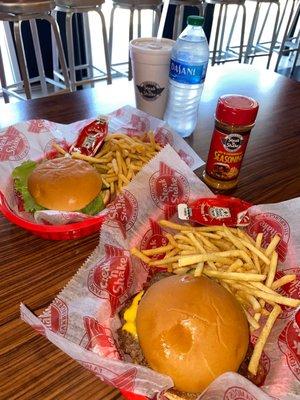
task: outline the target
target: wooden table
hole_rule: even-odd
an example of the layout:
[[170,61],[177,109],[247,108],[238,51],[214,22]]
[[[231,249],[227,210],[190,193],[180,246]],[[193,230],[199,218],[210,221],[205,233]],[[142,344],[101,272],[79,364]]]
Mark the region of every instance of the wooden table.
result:
[[[115,399],[121,397],[118,391],[103,384],[90,373],[70,359],[19,319],[19,304],[21,300],[37,314],[47,306],[59,291],[68,281],[95,247],[97,243],[97,234],[81,240],[65,242],[49,242],[33,236],[7,222],[4,218],[0,217],[0,236],[1,242],[0,253],[0,299],[1,303],[0,320],[0,348],[1,356],[0,367],[1,381],[0,400],[20,399],[25,400],[53,399],[58,400]],[[206,160],[213,124],[213,117],[217,99],[221,95],[227,93],[238,93],[252,96],[261,104],[256,125],[252,132],[240,179],[240,183],[234,194],[249,201],[262,203],[283,201],[300,195],[300,84],[268,71],[257,71],[249,66],[227,65],[210,69],[200,105],[199,122],[196,133],[188,140],[202,158]],[[132,85],[125,82],[119,84],[117,80],[112,87],[104,87],[42,99],[0,106],[0,128],[31,118],[43,118],[63,123],[68,123],[107,112],[127,103],[133,103]]]

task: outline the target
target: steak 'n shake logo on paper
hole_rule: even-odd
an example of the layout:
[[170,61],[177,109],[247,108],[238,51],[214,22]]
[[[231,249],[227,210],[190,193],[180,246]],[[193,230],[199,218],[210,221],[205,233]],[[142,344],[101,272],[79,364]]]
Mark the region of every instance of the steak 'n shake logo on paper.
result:
[[130,287],[132,280],[132,273],[130,261],[130,254],[127,250],[109,245],[105,245],[105,256],[98,265],[91,269],[88,276],[88,288],[92,293],[100,298],[107,299],[109,300],[111,307],[111,315],[113,316],[120,305],[126,300],[128,288]]
[[[287,269],[283,271],[277,271],[275,277],[274,281],[275,280],[279,279],[285,275],[292,274],[296,275],[296,279],[295,280],[284,285],[277,289],[276,291],[283,296],[291,298],[298,299],[300,298],[300,270],[299,266],[294,268]],[[287,305],[279,305],[282,309],[282,313],[280,314],[278,318],[281,319],[289,318],[293,313],[294,315],[295,310],[294,308],[286,306]]]
[[30,148],[29,143],[24,134],[19,131],[19,130],[12,126],[4,131],[4,134],[0,134],[0,161],[18,161],[26,157],[28,153]]
[[[161,227],[156,220],[149,219],[150,227],[150,229],[146,232],[141,241],[140,248],[141,251],[155,248],[163,246],[165,246],[168,244],[168,240],[163,234],[162,228]],[[165,255],[164,253],[160,254],[154,255],[150,259],[157,260],[162,259]],[[146,271],[149,271],[149,266],[145,263],[142,260],[141,262]],[[150,272],[154,272],[155,274],[155,268],[150,268]]]
[[50,306],[45,312],[41,318],[41,320],[46,327],[50,329],[50,330],[63,336],[65,335],[68,327],[68,308],[65,302],[59,298],[55,298]]
[[158,143],[163,147],[168,144],[169,144],[172,146],[174,143],[173,137],[171,131],[168,129],[164,127],[160,127],[155,134],[155,136],[154,137],[156,142]]
[[58,151],[55,149],[53,145],[56,143],[57,144],[61,147],[67,152],[69,151],[70,145],[64,140],[51,139],[51,140],[47,142],[44,148],[44,156],[48,159],[58,158],[57,157]]
[[96,319],[91,317],[86,316],[82,318],[86,332],[80,344],[82,346],[89,350],[93,350],[97,353],[109,358],[120,359],[119,353],[116,348],[112,333],[110,329],[100,324]]
[[133,129],[139,132],[146,132],[150,130],[150,121],[148,117],[132,114],[131,116],[130,123]]
[[278,253],[279,259],[281,262],[285,262],[287,252],[288,244],[290,236],[290,228],[288,222],[278,215],[273,213],[261,213],[250,217],[250,223],[247,229],[248,232],[254,239],[260,231],[263,233],[263,241],[262,246],[265,247],[270,243],[273,237],[277,234],[281,235],[281,239],[276,249]]
[[31,120],[27,122],[28,128],[28,132],[37,134],[41,133],[46,132],[49,130],[47,129],[50,124],[48,121],[42,120],[38,120],[34,119],[36,120]]
[[224,392],[223,400],[260,400],[254,396],[249,392],[245,389],[241,387],[235,386],[233,386],[226,390],[225,394]]
[[118,195],[116,199],[112,203],[107,206],[107,224],[111,227],[118,227],[122,232],[125,239],[126,237],[126,232],[131,229],[135,222],[138,214],[138,203],[135,197],[132,193],[127,190],[123,189],[122,193]]
[[178,154],[183,161],[190,167],[193,165],[194,161],[193,157],[185,152],[184,150],[180,149],[178,152]]
[[176,208],[179,203],[184,203],[188,202],[190,191],[188,180],[179,172],[173,169],[166,164],[160,161],[160,169],[151,176],[149,182],[151,195],[153,200],[155,204],[165,212],[165,217],[169,218],[176,212]]
[[118,375],[114,370],[95,364],[79,360],[75,360],[80,364],[98,377],[103,381],[121,390],[133,392],[135,387],[135,381],[137,374],[137,368],[133,367],[124,372]]
[[300,311],[299,309],[294,318],[289,321],[279,336],[278,341],[278,345],[283,354],[285,354],[286,360],[289,368],[296,378],[300,381]]

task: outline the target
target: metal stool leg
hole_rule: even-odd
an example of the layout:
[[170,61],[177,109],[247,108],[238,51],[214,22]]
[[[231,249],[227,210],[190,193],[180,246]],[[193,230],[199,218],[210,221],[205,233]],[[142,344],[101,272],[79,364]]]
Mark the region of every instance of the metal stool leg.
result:
[[154,20],[152,27],[152,35],[153,37],[157,35],[159,26],[159,22],[161,17],[161,12],[160,7],[157,7],[154,11],[155,15]]
[[278,3],[274,3],[277,7],[277,11],[275,21],[272,38],[268,59],[267,65],[267,69],[269,68],[274,49],[276,44],[277,36],[277,27],[279,19],[280,13],[280,4]]
[[268,8],[263,21],[260,32],[259,33],[257,40],[257,43],[260,43],[263,32],[265,28],[266,23],[269,15],[272,4],[273,3],[269,3]]
[[294,61],[290,71],[289,75],[290,79],[293,75],[297,64],[297,61],[299,57],[300,51],[300,30],[297,37],[298,47],[297,52],[296,52]]
[[241,63],[242,61],[243,52],[244,42],[245,33],[246,21],[246,8],[244,4],[241,5],[241,6],[243,10],[243,15],[241,31],[240,49],[239,53],[239,57],[238,62]]
[[226,24],[227,14],[228,6],[225,2],[225,9],[223,21],[221,32],[220,40],[219,51],[219,61],[222,57],[222,53],[224,37]]
[[31,99],[31,91],[29,78],[28,73],[24,51],[21,28],[22,21],[14,21],[13,25],[14,27],[14,33],[18,58],[19,62],[21,75],[23,82],[25,94],[27,99]]
[[[53,75],[54,81],[59,82],[59,70],[58,53],[57,49],[56,42],[53,30],[51,28],[51,35],[52,53],[53,73]],[[51,17],[52,16],[54,20],[57,20],[57,11],[53,10],[51,13]],[[56,87],[55,85],[55,89],[56,91]]]
[[[292,18],[295,6],[295,0],[293,0],[292,5],[291,11],[287,22],[286,27],[282,40],[280,48],[278,54],[278,56],[275,67],[275,72],[279,71],[278,70],[279,65],[284,52],[284,49],[286,45],[286,41],[288,37],[289,28],[291,23]],[[278,31],[277,29],[277,33],[278,35]]]
[[223,8],[223,4],[220,4],[220,6],[217,23],[216,28],[215,38],[213,51],[212,55],[212,59],[211,63],[212,67],[216,62],[216,57],[217,49],[219,38],[220,27],[222,16]]
[[250,59],[249,56],[251,53],[253,47],[254,37],[258,20],[260,7],[260,2],[258,1],[256,5],[256,6],[252,22],[250,30],[248,42],[244,58],[244,63],[248,64]]
[[182,31],[183,21],[184,11],[184,7],[185,6],[181,5],[179,7],[179,15],[177,27],[176,38],[176,40],[181,33]]
[[112,82],[111,73],[111,69],[110,56],[108,43],[106,27],[105,20],[104,16],[100,8],[97,8],[97,12],[101,19],[102,26],[103,46],[104,46],[105,60],[107,72],[107,84],[111,84]]
[[67,48],[68,60],[70,79],[70,83],[71,91],[75,91],[76,89],[76,76],[75,65],[74,48],[73,35],[72,22],[72,18],[74,14],[73,12],[69,11],[67,12],[66,13],[66,34]]
[[233,20],[229,34],[227,43],[226,47],[226,51],[228,51],[230,47],[231,42],[233,34],[233,33],[237,19],[238,14],[239,10],[239,6],[238,4],[234,15],[234,16]]
[[34,50],[36,58],[37,66],[39,75],[39,79],[41,84],[41,88],[43,96],[47,96],[48,94],[47,86],[44,68],[42,55],[40,45],[37,28],[36,21],[37,20],[31,20],[29,21],[33,42]]
[[179,11],[179,6],[176,6],[175,10],[174,23],[173,28],[172,39],[175,40],[177,39],[178,24],[180,9]]
[[[134,12],[134,8],[131,8],[130,10],[130,14],[129,31],[129,43],[133,38],[133,22]],[[128,75],[128,79],[129,81],[132,80],[132,66],[130,57],[130,53],[129,56],[129,62]]]
[[114,16],[116,8],[116,6],[114,3],[112,10],[111,9],[110,20],[109,37],[109,49],[110,61],[110,65],[112,65],[112,56],[113,38],[113,28]]
[[4,100],[5,103],[9,103],[9,97],[6,91],[7,90],[7,86],[5,73],[2,56],[1,49],[0,47],[0,82],[2,87],[2,91]]
[[61,67],[64,80],[64,84],[66,89],[70,89],[70,82],[67,67],[64,50],[62,44],[61,37],[59,32],[59,28],[56,20],[50,15],[45,13],[44,15],[43,13],[43,19],[47,20],[50,24],[54,35],[58,51],[59,62],[60,62]]
[[[92,58],[91,39],[89,21],[88,13],[83,13],[83,19],[84,35],[86,58],[88,66],[87,71],[88,69],[88,77],[91,78],[93,77],[93,69],[92,67],[93,63]],[[94,87],[94,82],[91,82],[91,87]]]
[[139,39],[141,36],[141,11],[142,10],[138,9],[138,29],[137,34]]

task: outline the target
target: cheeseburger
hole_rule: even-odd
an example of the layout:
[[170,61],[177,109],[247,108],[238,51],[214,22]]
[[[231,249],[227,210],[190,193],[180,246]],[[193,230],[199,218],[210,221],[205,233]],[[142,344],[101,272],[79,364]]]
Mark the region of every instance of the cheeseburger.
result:
[[46,209],[62,211],[78,211],[90,215],[98,214],[104,207],[103,201],[100,192],[102,185],[101,177],[94,167],[85,161],[73,159],[69,157],[63,157],[44,161],[39,163],[31,161],[27,161],[15,168],[12,174],[15,192],[22,203],[23,209],[28,212],[33,212]]
[[160,373],[170,376],[173,380],[175,392],[185,398],[197,396],[214,380],[220,375],[226,372],[238,370],[246,355],[249,343],[249,329],[247,320],[241,307],[233,295],[216,282],[206,277],[194,277],[190,275],[176,275],[166,276],[160,274],[159,278],[144,292],[139,293],[121,312],[122,328],[118,330],[119,344],[124,354],[130,357],[132,362],[147,366]]

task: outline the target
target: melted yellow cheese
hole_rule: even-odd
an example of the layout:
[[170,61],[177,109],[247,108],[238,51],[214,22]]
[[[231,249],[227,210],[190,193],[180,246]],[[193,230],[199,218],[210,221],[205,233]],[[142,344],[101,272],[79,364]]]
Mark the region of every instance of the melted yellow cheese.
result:
[[136,321],[137,311],[138,305],[144,293],[144,291],[140,291],[134,298],[129,308],[125,311],[124,316],[125,321],[126,321],[122,328],[124,330],[128,332],[137,338]]

